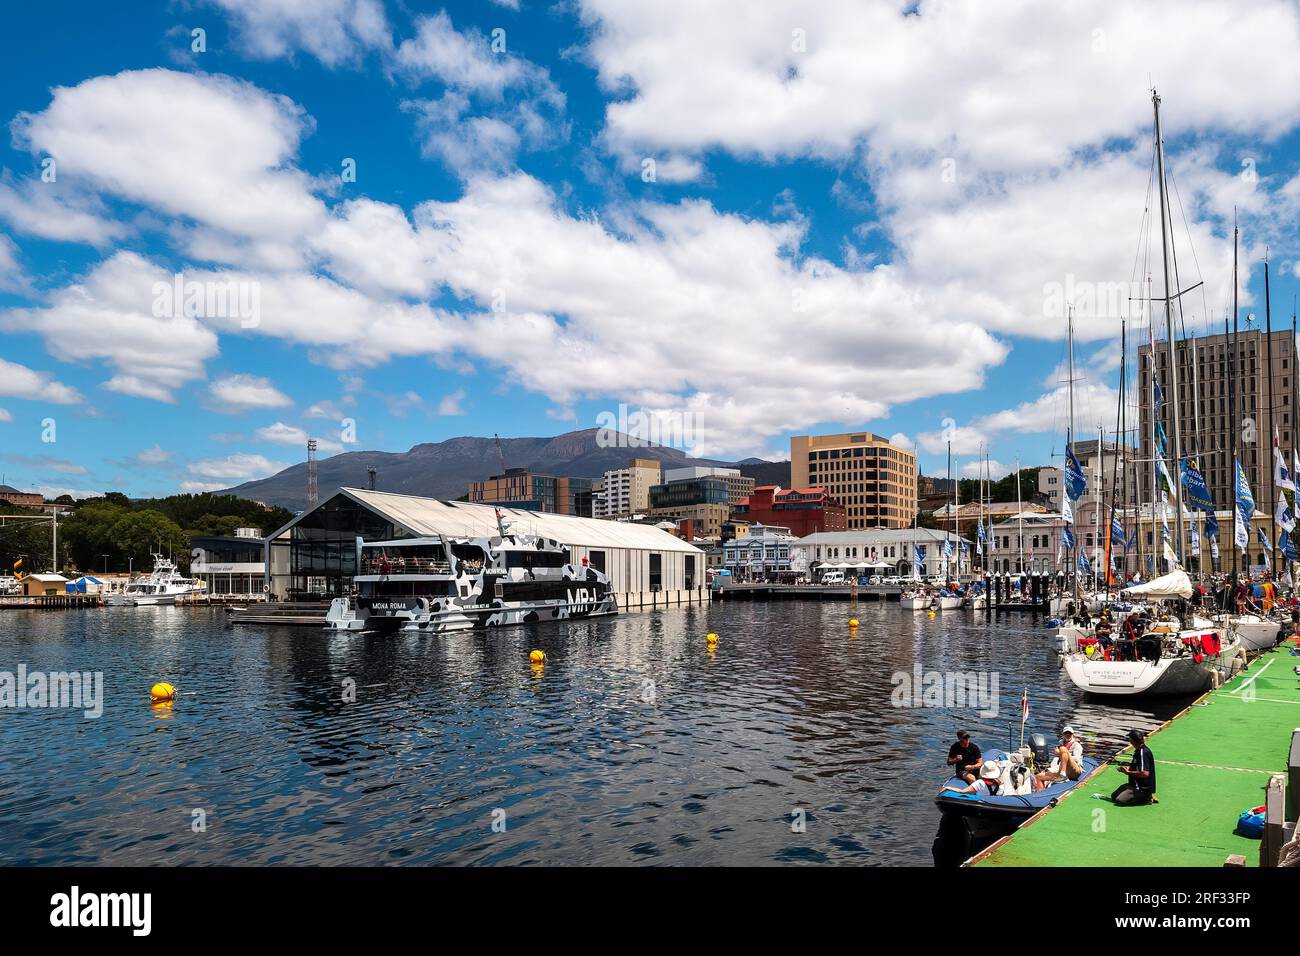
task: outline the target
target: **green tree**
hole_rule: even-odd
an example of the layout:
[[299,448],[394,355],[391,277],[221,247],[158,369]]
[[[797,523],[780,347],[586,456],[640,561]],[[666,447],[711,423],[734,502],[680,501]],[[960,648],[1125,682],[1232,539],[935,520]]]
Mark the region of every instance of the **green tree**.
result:
[[113,524],[108,534],[124,557],[132,560],[134,568],[146,570],[152,566],[151,554],[155,553],[170,554],[183,570],[187,570],[189,562],[189,544],[180,526],[161,512],[149,509],[126,514]]

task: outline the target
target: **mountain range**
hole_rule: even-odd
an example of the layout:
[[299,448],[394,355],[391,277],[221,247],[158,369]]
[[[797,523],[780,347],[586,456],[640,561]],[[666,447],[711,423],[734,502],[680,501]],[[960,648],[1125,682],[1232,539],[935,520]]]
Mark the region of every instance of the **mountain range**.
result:
[[[762,484],[789,485],[790,463],[751,458],[736,463],[694,457],[668,446],[634,445],[635,440],[621,434],[612,447],[597,440],[602,430],[593,428],[550,437],[500,439],[465,436],[434,443],[419,443],[405,452],[359,451],[342,453],[317,461],[318,489],[322,500],[340,486],[368,487],[368,469],[375,468],[377,490],[454,500],[466,494],[469,482],[502,473],[504,467],[522,467],[538,473],[564,477],[600,478],[606,471],[625,467],[631,458],[660,460],[664,469],[697,465],[736,467]],[[295,510],[305,507],[307,495],[307,465],[303,461],[266,478],[246,482],[223,492]]]

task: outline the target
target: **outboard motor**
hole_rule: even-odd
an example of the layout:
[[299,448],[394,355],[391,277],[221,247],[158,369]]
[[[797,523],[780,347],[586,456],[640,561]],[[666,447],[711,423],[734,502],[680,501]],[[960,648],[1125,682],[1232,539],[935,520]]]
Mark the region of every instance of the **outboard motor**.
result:
[[1029,736],[1029,744],[1034,760],[1034,766],[1041,770],[1045,769],[1051,764],[1051,752],[1047,738],[1042,733],[1035,733]]

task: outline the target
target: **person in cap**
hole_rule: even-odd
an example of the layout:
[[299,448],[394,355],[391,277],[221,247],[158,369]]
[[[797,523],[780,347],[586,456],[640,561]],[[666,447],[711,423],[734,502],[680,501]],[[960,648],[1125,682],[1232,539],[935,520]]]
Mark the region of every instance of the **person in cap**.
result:
[[1036,791],[1063,780],[1078,780],[1082,773],[1082,761],[1083,751],[1082,744],[1072,727],[1067,725],[1062,731],[1061,737],[1055,752],[1055,757],[1052,766],[1036,774],[1033,780],[1032,789]]
[[943,790],[957,793],[966,794],[997,796],[1001,785],[1001,767],[994,762],[982,762],[978,777],[966,787],[960,787],[950,784],[944,786]]
[[950,747],[947,763],[953,770],[953,775],[971,784],[976,782],[978,773],[983,763],[982,753],[979,747],[972,742],[969,732],[963,730],[958,733],[957,741]]
[[1128,776],[1128,781],[1115,790],[1110,797],[1116,805],[1141,805],[1156,802],[1156,771],[1154,758],[1150,749],[1146,746],[1144,734],[1137,730],[1130,730],[1128,737],[1134,749],[1132,761],[1128,765],[1116,764],[1117,769]]

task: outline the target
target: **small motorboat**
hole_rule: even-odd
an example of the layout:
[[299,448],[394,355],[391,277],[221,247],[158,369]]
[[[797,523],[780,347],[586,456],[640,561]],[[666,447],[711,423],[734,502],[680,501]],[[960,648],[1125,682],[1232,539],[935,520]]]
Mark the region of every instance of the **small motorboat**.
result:
[[[953,790],[941,789],[934,800],[944,814],[981,818],[982,822],[1000,821],[1014,826],[1057,801],[1094,773],[1100,765],[1098,758],[1087,756],[1082,757],[1082,773],[1077,780],[1062,779],[1037,791],[1031,789],[1036,766],[1040,768],[1050,760],[1049,769],[1055,769],[1056,760],[1051,756],[1046,740],[1040,735],[1034,735],[1031,746],[1014,753],[998,750],[984,751],[985,766],[995,765],[1000,786],[997,796],[960,793]],[[954,776],[944,785],[965,788],[965,781]]]

